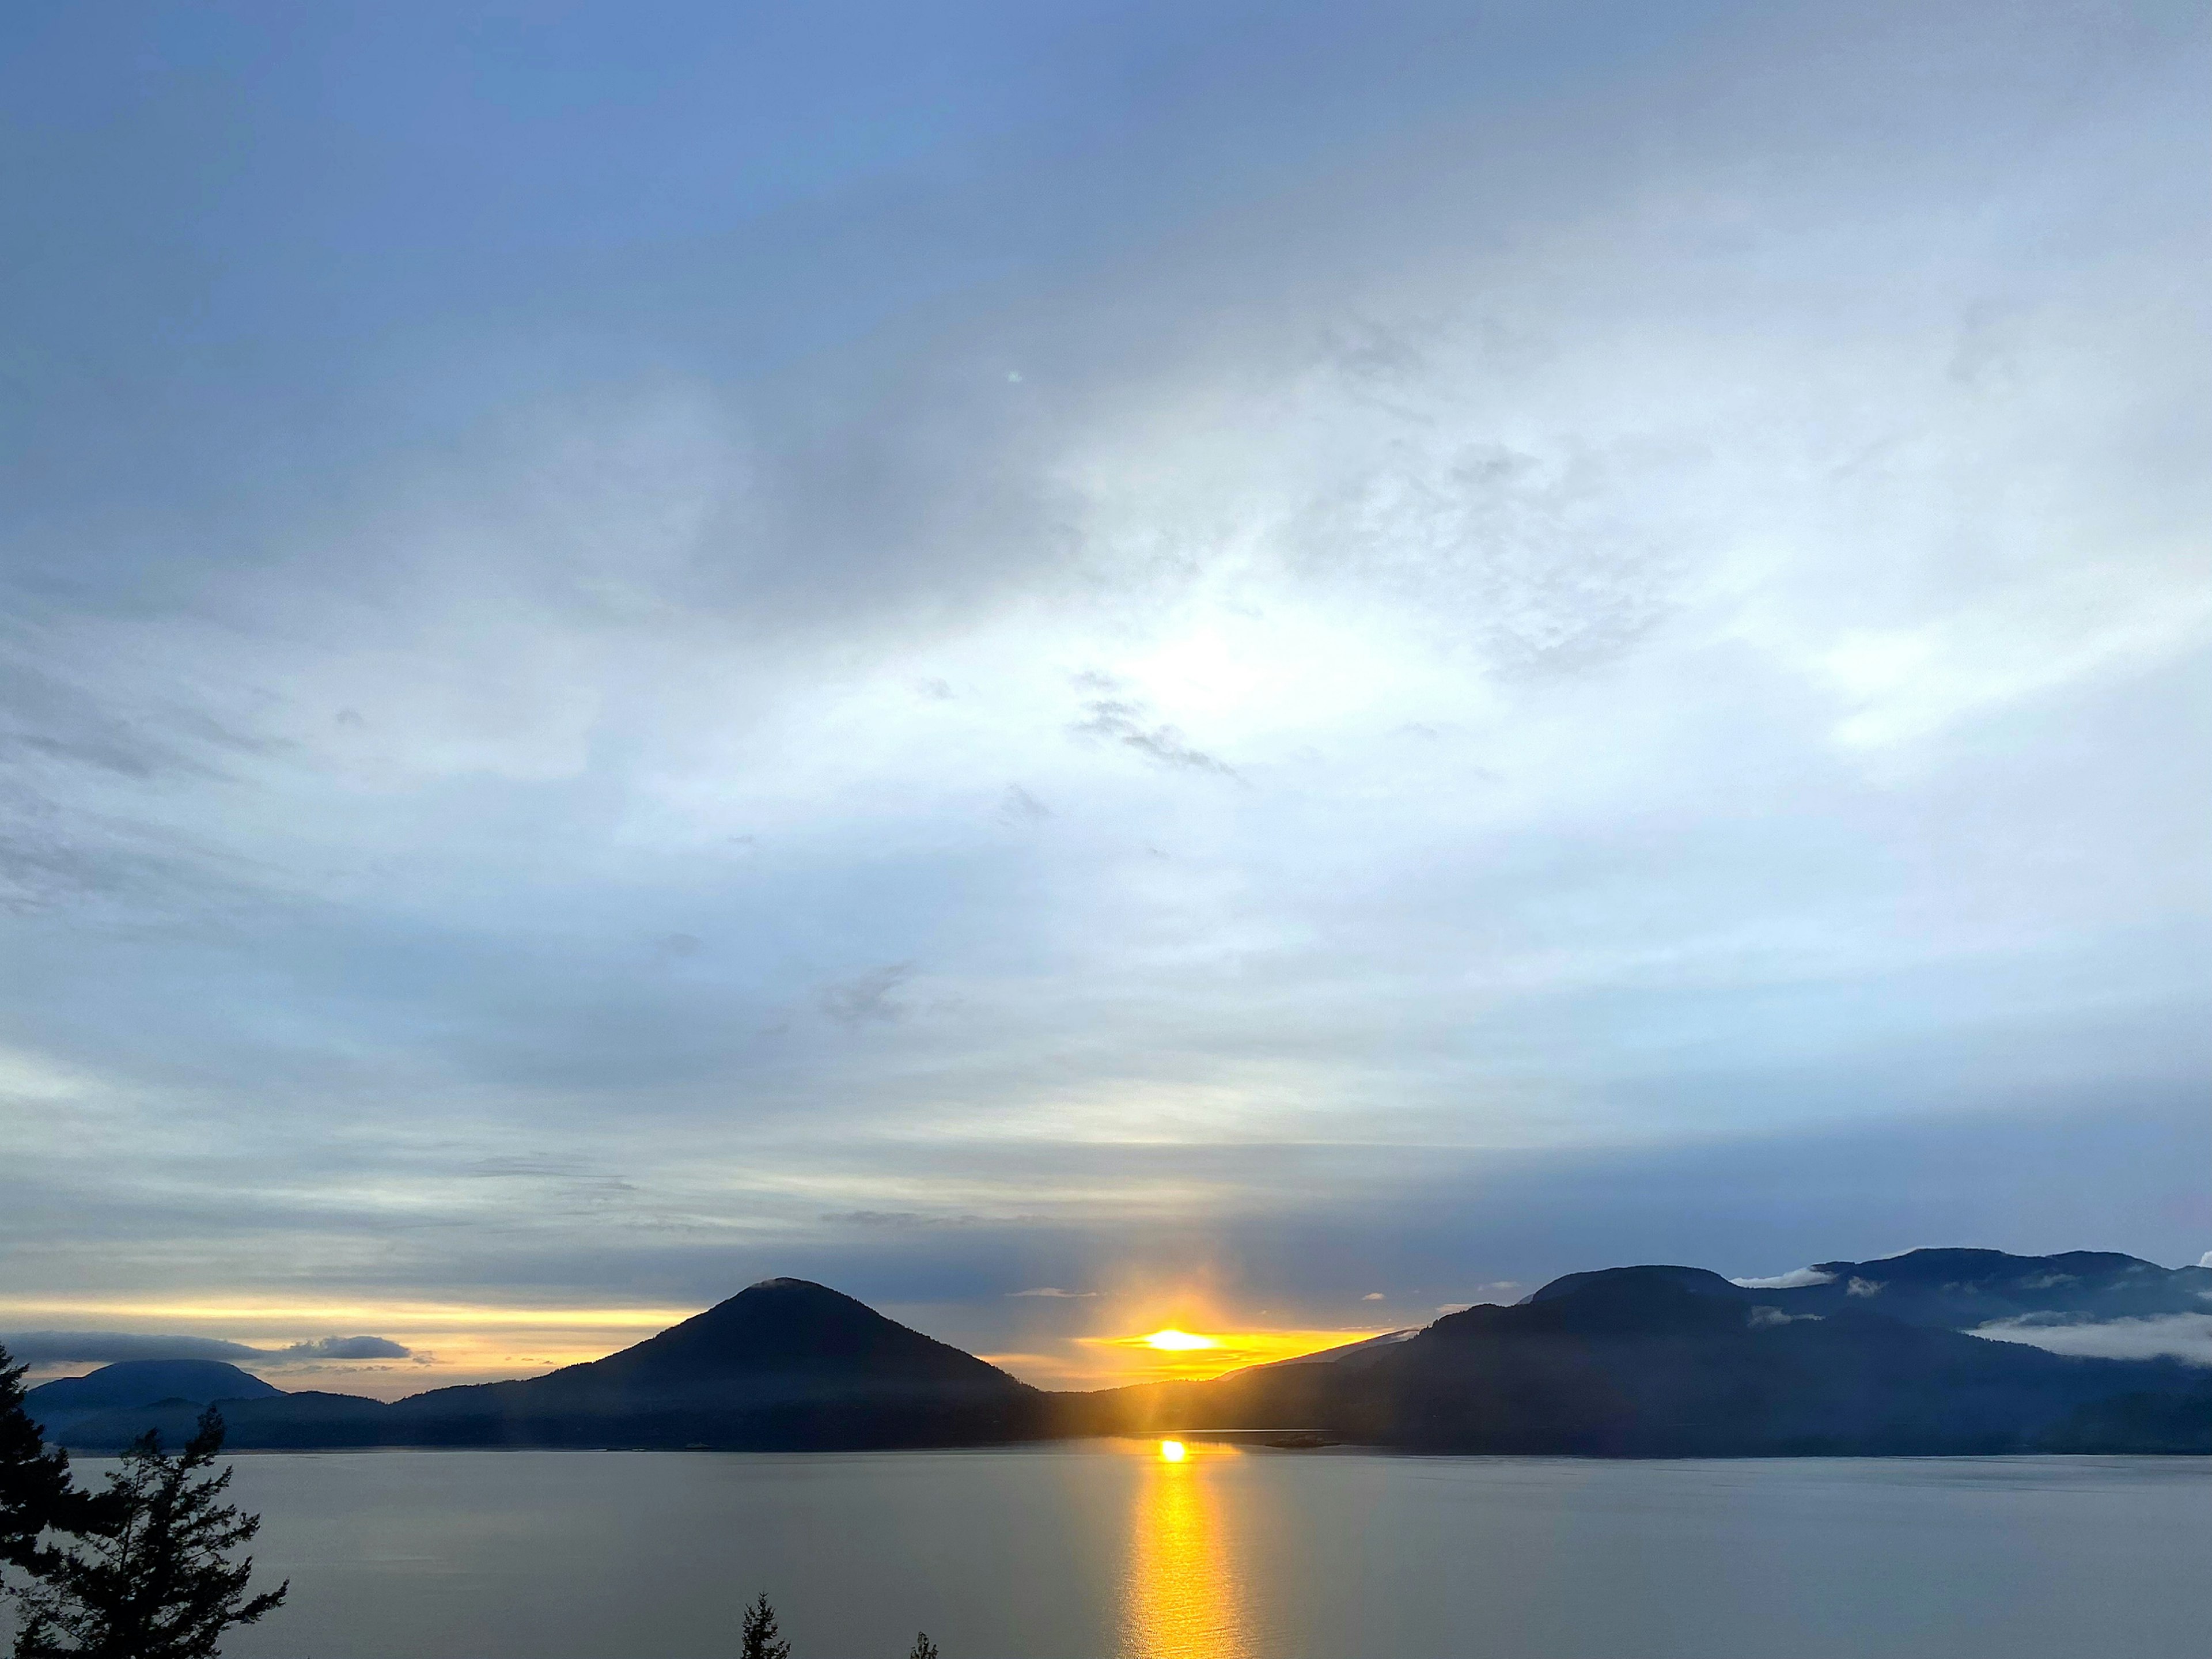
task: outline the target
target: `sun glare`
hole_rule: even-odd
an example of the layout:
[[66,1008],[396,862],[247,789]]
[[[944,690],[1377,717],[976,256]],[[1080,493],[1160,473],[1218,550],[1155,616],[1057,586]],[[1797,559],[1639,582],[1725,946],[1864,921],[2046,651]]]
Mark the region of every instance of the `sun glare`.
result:
[[1183,1462],[1187,1455],[1187,1449],[1182,1442],[1169,1439],[1161,1441],[1159,1447],[1159,1455],[1164,1462]]
[[1289,1329],[1245,1331],[1217,1329],[1201,1333],[1170,1324],[1141,1334],[1080,1336],[1072,1339],[1073,1346],[1094,1357],[1089,1364],[1059,1367],[1053,1374],[1056,1385],[1096,1387],[1121,1382],[1203,1380],[1248,1367],[1284,1361],[1380,1334],[1376,1329],[1327,1330]]

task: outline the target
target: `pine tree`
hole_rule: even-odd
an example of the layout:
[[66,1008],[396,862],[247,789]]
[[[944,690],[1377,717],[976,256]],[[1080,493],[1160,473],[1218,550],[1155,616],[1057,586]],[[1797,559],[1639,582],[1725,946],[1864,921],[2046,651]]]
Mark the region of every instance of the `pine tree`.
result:
[[764,1591],[744,1611],[740,1659],[790,1659],[790,1644],[781,1639],[776,1617]]
[[923,1632],[918,1632],[908,1659],[940,1659],[939,1647]]
[[88,1520],[86,1495],[75,1487],[65,1451],[45,1446],[40,1431],[25,1410],[22,1380],[26,1369],[0,1346],[0,1566],[11,1566],[39,1577],[58,1559],[58,1553],[40,1537],[49,1528],[74,1530]]
[[73,1655],[100,1655],[102,1659],[211,1659],[225,1631],[256,1621],[283,1603],[289,1584],[248,1598],[252,1559],[232,1563],[229,1553],[257,1534],[260,1520],[220,1501],[233,1472],[209,1473],[223,1442],[222,1417],[211,1407],[200,1417],[196,1434],[179,1455],[163,1454],[157,1432],[149,1431],[124,1454],[122,1470],[110,1475],[100,1524],[49,1565],[42,1583],[20,1595],[25,1612],[15,1644],[16,1659],[62,1659]]

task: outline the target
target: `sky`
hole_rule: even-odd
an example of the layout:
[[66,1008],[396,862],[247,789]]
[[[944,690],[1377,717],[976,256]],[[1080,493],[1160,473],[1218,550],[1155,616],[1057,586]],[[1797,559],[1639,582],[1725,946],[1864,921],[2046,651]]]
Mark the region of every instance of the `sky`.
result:
[[1235,1335],[1240,1358],[1403,1327],[1594,1266],[1672,1260],[1749,1276],[1932,1244],[2124,1250],[2178,1265],[2212,1249],[2212,374],[2203,95],[2212,26],[2193,4],[140,4],[21,3],[0,32],[0,1332],[51,1372],[190,1339],[252,1350],[269,1376],[390,1395],[605,1353],[771,1274],[817,1278],[1042,1383],[1105,1381],[1183,1361],[1125,1341],[1161,1325]]

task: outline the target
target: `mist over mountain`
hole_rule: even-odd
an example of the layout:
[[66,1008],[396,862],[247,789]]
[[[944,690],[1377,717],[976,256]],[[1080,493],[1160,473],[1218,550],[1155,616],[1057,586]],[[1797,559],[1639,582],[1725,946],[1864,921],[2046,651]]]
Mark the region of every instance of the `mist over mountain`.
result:
[[[2016,1319],[2069,1324],[2212,1312],[2212,1267],[2194,1265],[2172,1269],[2121,1253],[2081,1251],[2024,1258],[1992,1249],[1923,1249],[1876,1261],[1823,1262],[1776,1281],[1735,1280],[1767,1302],[1794,1313],[1832,1312],[1851,1307],[1872,1309],[1908,1323],[1960,1330]],[[1569,1279],[1546,1288],[1553,1293]]]
[[1050,1395],[823,1285],[789,1278],[766,1280],[630,1349],[532,1379],[431,1391],[391,1404],[327,1394],[283,1394],[233,1367],[122,1365],[33,1391],[60,1439],[88,1449],[120,1444],[149,1425],[179,1433],[203,1402],[219,1400],[235,1445],[657,1446],[753,1450],[948,1446],[1081,1435],[1237,1430],[1437,1451],[1642,1455],[1986,1454],[2036,1450],[2212,1451],[2212,1370],[2169,1359],[2129,1360],[2061,1355],[1967,1334],[1991,1318],[2147,1317],[2203,1306],[2209,1273],[2097,1252],[2027,1258],[1984,1250],[1921,1250],[1880,1261],[1826,1263],[1786,1283],[1739,1283],[1697,1267],[1650,1265],[1567,1274],[1512,1306],[1482,1304],[1426,1327],[1208,1381]]

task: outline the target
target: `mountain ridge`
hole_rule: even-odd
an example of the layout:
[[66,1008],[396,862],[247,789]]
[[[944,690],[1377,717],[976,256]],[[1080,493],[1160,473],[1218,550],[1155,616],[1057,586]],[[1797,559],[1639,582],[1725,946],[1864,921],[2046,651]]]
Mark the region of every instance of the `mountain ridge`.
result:
[[[2087,1310],[2202,1310],[2212,1273],[2094,1251],[2027,1259],[1990,1251],[1921,1251],[1871,1262],[1824,1264],[1780,1281],[1739,1283],[1700,1268],[1656,1263],[1564,1274],[1513,1305],[1476,1304],[1413,1331],[1206,1381],[1051,1395],[811,1280],[768,1279],[626,1350],[532,1378],[435,1389],[387,1404],[341,1395],[268,1392],[221,1401],[235,1446],[641,1445],[769,1450],[975,1444],[1177,1427],[1296,1430],[1336,1439],[1413,1449],[1637,1455],[2212,1449],[2212,1371],[2165,1360],[2092,1359],[1984,1340],[1944,1322],[2001,1306],[2070,1319]],[[145,1426],[179,1431],[200,1402],[148,1402],[73,1416],[57,1434],[84,1448],[122,1444]]]

